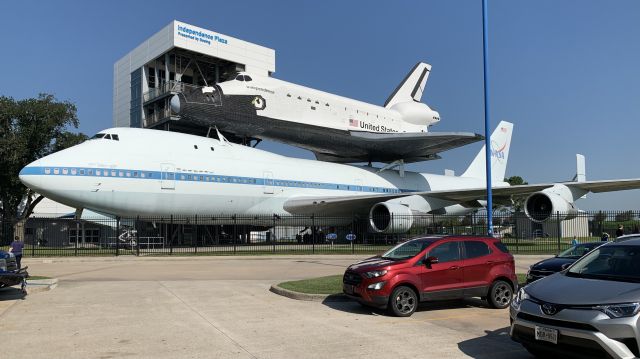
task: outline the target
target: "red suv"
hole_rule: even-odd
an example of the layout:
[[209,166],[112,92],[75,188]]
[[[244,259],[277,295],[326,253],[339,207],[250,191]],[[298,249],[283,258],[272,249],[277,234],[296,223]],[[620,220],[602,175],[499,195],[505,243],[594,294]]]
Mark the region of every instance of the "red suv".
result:
[[396,316],[409,316],[413,314],[420,301],[429,301],[479,297],[486,299],[490,307],[503,309],[509,306],[513,294],[517,287],[514,259],[505,246],[499,240],[489,237],[465,236],[447,236],[416,238],[399,244],[382,255],[356,263],[348,267],[343,277],[343,292],[364,305],[387,309]]

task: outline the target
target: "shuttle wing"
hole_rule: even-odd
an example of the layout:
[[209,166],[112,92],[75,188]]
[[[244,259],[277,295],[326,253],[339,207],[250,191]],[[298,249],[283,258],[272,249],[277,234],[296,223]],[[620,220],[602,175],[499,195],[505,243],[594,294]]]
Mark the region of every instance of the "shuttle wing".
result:
[[[343,197],[304,197],[292,198],[285,203],[284,208],[287,211],[294,214],[306,214],[304,215],[330,213],[334,215],[359,214],[367,214],[370,208],[376,203],[409,196],[419,196],[451,202],[451,204],[463,204],[486,199],[486,188],[473,188],[471,189],[460,189],[422,192],[410,192],[391,194],[384,194],[357,196],[358,195]],[[512,196],[525,195],[539,191],[551,187],[555,184],[542,184],[540,185],[525,185],[493,188],[493,197],[495,202],[507,202]]]
[[[438,154],[445,151],[483,140],[485,138],[479,134],[464,132],[435,132],[413,133],[384,133],[349,131],[348,134],[333,134],[332,144],[327,143],[325,150],[318,148],[312,149],[318,160],[341,163],[364,162],[383,162],[387,163],[402,159],[406,163],[436,159],[440,158]],[[334,145],[340,136],[344,136],[343,147]]]

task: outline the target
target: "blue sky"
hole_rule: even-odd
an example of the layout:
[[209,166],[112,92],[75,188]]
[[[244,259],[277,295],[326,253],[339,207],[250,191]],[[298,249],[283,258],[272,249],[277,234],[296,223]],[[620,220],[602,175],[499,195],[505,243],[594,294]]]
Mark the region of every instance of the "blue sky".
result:
[[[82,132],[90,134],[112,125],[112,90],[114,62],[174,19],[276,49],[276,78],[381,105],[414,64],[424,60],[433,66],[423,101],[440,111],[442,121],[431,130],[483,132],[482,33],[481,0],[403,1],[193,1],[186,2],[166,1],[24,1],[3,2],[0,18],[1,74],[0,94],[17,98],[32,97],[43,91],[77,104]],[[507,119],[515,124],[507,175],[520,175],[531,183],[570,180],[575,172],[575,153],[586,154],[588,179],[640,178],[640,167],[636,158],[640,124],[640,1],[550,0],[523,1],[489,0],[489,17],[492,125]],[[444,153],[442,160],[410,165],[411,170],[440,173],[447,167],[461,174],[482,145],[476,144]],[[577,203],[582,209],[640,209],[640,190],[592,196]],[[312,158],[309,152],[268,142],[260,148],[294,156]]]

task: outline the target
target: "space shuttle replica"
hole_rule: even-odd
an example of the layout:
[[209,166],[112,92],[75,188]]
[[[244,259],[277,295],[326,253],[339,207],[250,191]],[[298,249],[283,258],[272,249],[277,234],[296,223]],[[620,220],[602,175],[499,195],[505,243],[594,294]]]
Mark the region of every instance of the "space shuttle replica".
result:
[[418,63],[405,78],[382,106],[375,105],[309,88],[272,78],[241,72],[232,79],[212,86],[186,88],[171,98],[171,109],[184,120],[200,125],[216,128],[226,134],[245,141],[268,139],[296,146],[312,151],[318,160],[340,163],[364,162],[403,163],[440,159],[439,153],[482,140],[482,135],[465,132],[428,132],[429,127],[441,121],[439,113],[420,101],[431,69],[430,64]]

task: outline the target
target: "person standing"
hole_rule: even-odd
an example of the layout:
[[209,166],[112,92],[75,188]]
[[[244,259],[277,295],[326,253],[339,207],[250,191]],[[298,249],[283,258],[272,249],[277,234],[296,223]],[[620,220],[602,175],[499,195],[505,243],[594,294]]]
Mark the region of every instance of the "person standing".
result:
[[16,259],[16,263],[19,270],[21,267],[21,261],[23,253],[24,244],[17,235],[15,237],[14,241],[10,244],[9,252],[14,254]]
[[618,229],[616,231],[616,237],[620,237],[624,235],[624,229],[622,224],[621,223],[618,227]]

